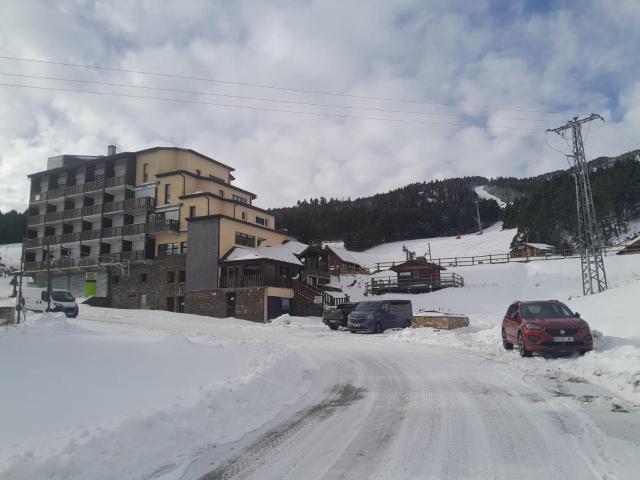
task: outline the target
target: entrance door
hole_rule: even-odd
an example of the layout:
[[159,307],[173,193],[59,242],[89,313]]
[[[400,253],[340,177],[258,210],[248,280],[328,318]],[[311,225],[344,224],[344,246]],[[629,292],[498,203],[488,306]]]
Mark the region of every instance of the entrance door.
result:
[[226,312],[226,316],[229,317],[233,317],[235,316],[236,304],[236,296],[235,292],[228,292],[226,295],[227,305]]

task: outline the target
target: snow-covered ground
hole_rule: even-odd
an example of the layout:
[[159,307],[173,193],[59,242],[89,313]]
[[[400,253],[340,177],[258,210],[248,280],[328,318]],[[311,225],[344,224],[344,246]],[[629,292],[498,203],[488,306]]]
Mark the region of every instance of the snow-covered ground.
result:
[[[610,290],[587,298],[581,295],[579,258],[447,269],[465,276],[465,286],[419,295],[390,295],[413,300],[414,310],[433,309],[469,315],[470,327],[452,331],[439,331],[428,328],[390,331],[376,337],[329,331],[318,318],[282,317],[266,325],[231,319],[217,319],[158,311],[118,310],[82,306],[79,319],[30,314],[26,324],[0,329],[0,479],[193,479],[215,469],[211,478],[360,478],[387,478],[394,471],[399,478],[511,478],[517,474],[524,478],[631,478],[640,466],[640,326],[636,313],[640,288],[640,255],[605,257]],[[594,351],[577,358],[520,358],[516,352],[502,350],[498,324],[511,301],[547,298],[565,301],[598,331]],[[431,240],[444,250],[455,251],[466,240],[471,253],[493,252],[513,236],[495,225],[482,236]],[[344,276],[337,280],[355,301],[363,298],[364,276]],[[0,279],[0,302],[8,303],[8,279]],[[368,251],[382,261],[389,244]]]
[[[458,238],[454,236],[402,241],[383,244],[362,252],[351,252],[364,266],[373,267],[379,262],[399,261],[406,257],[401,248],[405,245],[410,251],[415,251],[418,256],[428,256],[429,246],[431,250],[431,258],[444,258],[474,256],[504,253],[510,252],[510,245],[518,229],[509,229],[503,230],[501,222],[499,222],[485,229],[483,235],[470,234],[462,235]],[[343,247],[342,241],[329,244]]]
[[20,268],[20,266],[22,251],[22,243],[16,243],[14,244],[4,244],[0,245],[0,262],[1,262],[10,267]]
[[[604,257],[610,289],[595,296],[582,296],[580,259],[555,260],[455,268],[450,268],[446,272],[456,272],[464,277],[465,286],[459,289],[451,288],[430,293],[414,295],[398,294],[385,295],[379,298],[411,298],[415,312],[421,309],[465,314],[470,317],[470,327],[453,331],[434,331],[428,328],[400,332],[392,336],[396,340],[471,349],[490,353],[504,361],[514,360],[513,352],[503,352],[500,336],[500,323],[509,304],[516,300],[556,299],[562,301],[581,314],[601,336],[596,340],[595,351],[583,357],[564,359],[544,359],[540,357],[517,364],[530,368],[553,368],[573,373],[612,390],[631,401],[640,404],[640,321],[636,320],[640,290],[640,255],[614,256]],[[345,276],[340,280],[344,290],[355,301],[364,299],[363,291],[367,276]],[[387,271],[376,275],[394,275]]]
[[506,203],[495,196],[491,194],[486,191],[484,186],[479,186],[474,188],[475,193],[481,198],[484,199],[491,200],[491,199],[496,201],[501,208],[504,208],[506,205]]

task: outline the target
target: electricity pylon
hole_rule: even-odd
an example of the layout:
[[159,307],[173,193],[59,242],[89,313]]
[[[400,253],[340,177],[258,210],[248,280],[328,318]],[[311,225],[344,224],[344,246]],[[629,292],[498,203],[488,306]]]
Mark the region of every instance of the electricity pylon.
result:
[[604,120],[599,114],[592,114],[582,119],[575,117],[565,125],[548,131],[556,133],[565,138],[565,132],[570,129],[572,133],[574,177],[575,181],[579,244],[581,256],[581,263],[583,290],[583,295],[588,295],[601,292],[608,288],[602,252],[601,243],[598,237],[597,224],[589,176],[589,171],[585,156],[581,129],[581,125],[597,119]]

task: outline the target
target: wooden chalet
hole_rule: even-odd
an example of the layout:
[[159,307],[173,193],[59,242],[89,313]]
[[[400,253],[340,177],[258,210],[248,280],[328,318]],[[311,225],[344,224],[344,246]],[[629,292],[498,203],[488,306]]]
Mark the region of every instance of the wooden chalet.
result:
[[329,271],[331,275],[360,274],[369,274],[369,271],[353,253],[343,248],[330,245],[326,245],[325,249],[327,253],[327,259]]
[[433,291],[449,287],[459,287],[464,285],[464,279],[459,275],[455,273],[441,273],[445,268],[428,261],[423,257],[419,257],[396,265],[388,269],[394,272],[397,276],[377,276],[366,283],[365,293],[374,295],[386,293],[421,293]]
[[626,243],[622,249],[616,254],[618,255],[631,254],[636,253],[640,253],[640,236],[638,236]]
[[510,255],[512,258],[516,258],[537,257],[551,255],[555,252],[555,247],[546,244],[540,243],[521,243],[515,247],[510,251]]

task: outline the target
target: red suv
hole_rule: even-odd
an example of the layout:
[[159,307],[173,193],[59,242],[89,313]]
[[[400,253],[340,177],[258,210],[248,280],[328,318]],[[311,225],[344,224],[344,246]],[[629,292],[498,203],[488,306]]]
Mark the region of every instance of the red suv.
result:
[[545,301],[518,301],[509,306],[502,323],[502,339],[504,348],[510,350],[517,344],[520,355],[524,357],[529,357],[535,352],[578,352],[582,354],[593,349],[593,340],[589,325],[585,320],[581,319],[579,313],[574,313],[564,304],[556,300],[549,300]]

